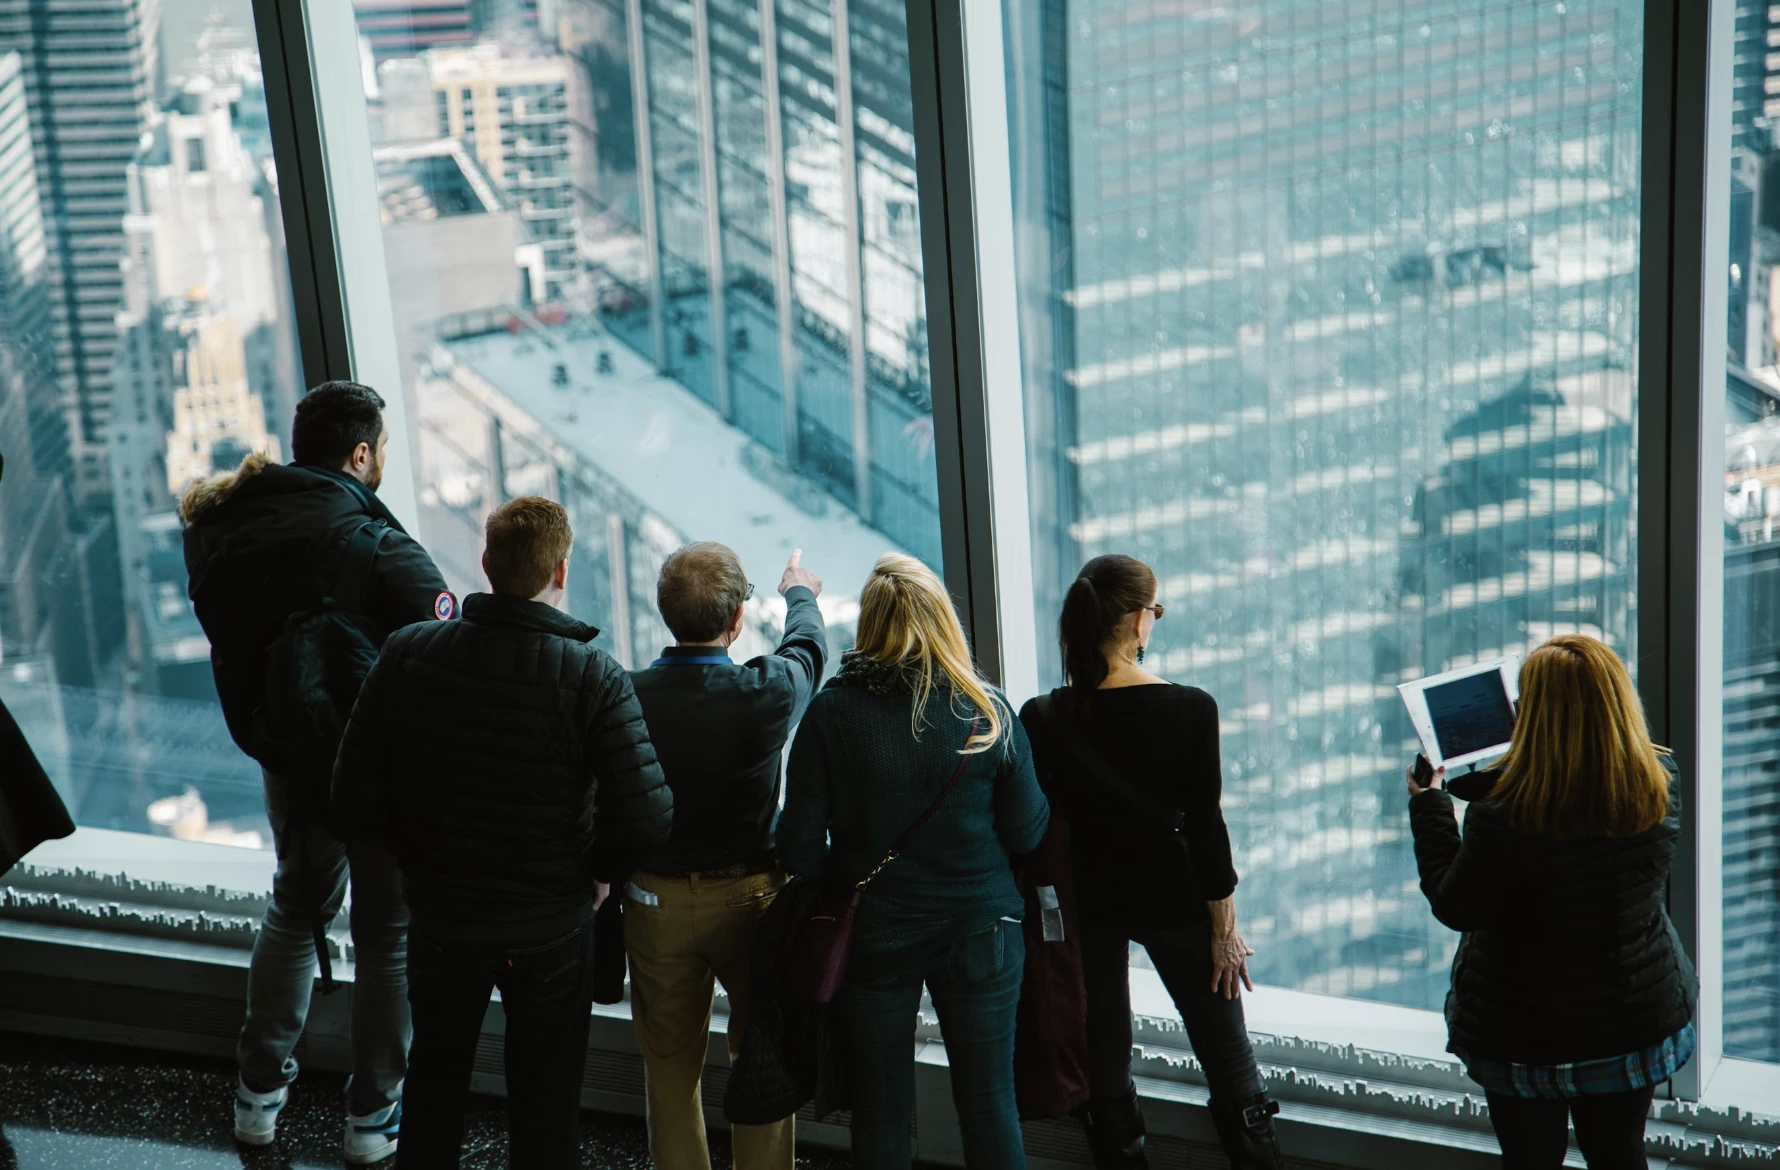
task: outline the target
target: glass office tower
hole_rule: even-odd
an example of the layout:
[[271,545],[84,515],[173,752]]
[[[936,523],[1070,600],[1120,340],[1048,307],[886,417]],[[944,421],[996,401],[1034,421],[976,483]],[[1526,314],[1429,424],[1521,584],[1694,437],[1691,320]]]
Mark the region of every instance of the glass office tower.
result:
[[1053,628],[1063,590],[1089,556],[1127,551],[1155,567],[1167,609],[1149,659],[1168,678],[1208,689],[1221,705],[1225,806],[1242,877],[1237,897],[1258,980],[1430,1008],[1440,1004],[1457,936],[1434,923],[1418,890],[1401,774],[1417,747],[1395,685],[1491,656],[1525,652],[1555,632],[1587,631],[1634,661],[1634,355],[1637,332],[1642,4],[1627,0],[1511,4],[1422,0],[1252,0],[1235,6],[1161,6],[1129,0],[1007,0],[1010,89],[1039,629],[1045,686],[1058,680]]
[[592,127],[578,165],[600,314],[609,328],[759,443],[766,459],[815,484],[903,547],[937,568],[940,556],[905,11],[899,0],[832,4],[825,0],[645,0],[627,6],[603,0],[584,0],[565,14],[565,45],[576,57]]
[[[667,636],[654,614],[655,577],[666,554],[689,539],[722,539],[760,576],[794,547],[805,547],[830,584],[823,596],[838,647],[849,634],[859,588],[877,555],[898,548],[941,567],[905,10],[899,2],[836,4],[823,0],[572,0],[538,10],[539,21],[487,28],[474,48],[381,59],[369,92],[384,211],[384,239],[407,405],[415,420],[421,531],[456,589],[478,589],[481,528],[488,511],[509,497],[533,491],[561,500],[574,516],[578,554],[570,608],[604,631],[602,644],[626,664],[648,661]],[[548,67],[567,81],[548,113],[565,131],[566,170],[502,172],[483,145],[490,117],[435,80],[450,52],[474,60],[485,73]],[[454,139],[475,150],[501,198],[414,202],[410,157],[447,150]],[[779,616],[770,604],[753,617],[769,642]]]

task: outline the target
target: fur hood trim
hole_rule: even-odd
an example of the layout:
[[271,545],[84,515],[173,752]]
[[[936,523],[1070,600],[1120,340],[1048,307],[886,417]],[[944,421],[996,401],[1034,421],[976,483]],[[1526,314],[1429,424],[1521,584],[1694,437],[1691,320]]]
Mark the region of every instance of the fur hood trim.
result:
[[186,489],[180,500],[179,511],[182,522],[189,526],[230,498],[239,487],[260,473],[273,462],[267,454],[255,452],[247,455],[235,471],[196,481]]

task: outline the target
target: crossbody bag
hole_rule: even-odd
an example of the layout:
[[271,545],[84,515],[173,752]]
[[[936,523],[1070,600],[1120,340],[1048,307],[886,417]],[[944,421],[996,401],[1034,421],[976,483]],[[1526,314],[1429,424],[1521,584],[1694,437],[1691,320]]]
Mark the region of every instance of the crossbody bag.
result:
[[[963,754],[950,778],[932,802],[864,878],[853,884],[826,882],[813,899],[810,912],[799,934],[795,984],[812,1003],[822,1007],[832,1002],[844,981],[852,948],[857,911],[863,893],[885,868],[902,855],[954,792],[972,756]],[[970,733],[974,736],[979,718],[973,718]]]

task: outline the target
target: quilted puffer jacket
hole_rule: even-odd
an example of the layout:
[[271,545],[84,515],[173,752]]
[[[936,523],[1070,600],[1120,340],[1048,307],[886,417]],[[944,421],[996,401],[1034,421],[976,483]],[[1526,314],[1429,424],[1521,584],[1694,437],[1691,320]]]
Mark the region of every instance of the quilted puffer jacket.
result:
[[[1545,1066],[1633,1053],[1658,1043],[1687,1025],[1697,1005],[1697,978],[1666,911],[1668,877],[1680,830],[1680,801],[1672,763],[1663,758],[1671,773],[1669,812],[1664,821],[1635,837],[1562,840],[1516,832],[1502,806],[1483,798],[1469,805],[1461,837],[1449,795],[1436,789],[1411,797],[1411,816],[1423,892],[1440,922],[1465,933],[1455,958],[1446,1009],[1450,1050],[1459,1055]],[[1493,786],[1493,773],[1472,777],[1481,793]]]
[[589,916],[593,883],[626,875],[670,834],[673,805],[627,672],[604,652],[587,644],[598,631],[545,604],[487,594],[466,597],[460,620],[410,626],[391,635],[362,689],[337,757],[332,796],[339,827],[348,837],[375,835],[397,855],[415,922],[434,937],[474,941],[541,941],[576,928]]

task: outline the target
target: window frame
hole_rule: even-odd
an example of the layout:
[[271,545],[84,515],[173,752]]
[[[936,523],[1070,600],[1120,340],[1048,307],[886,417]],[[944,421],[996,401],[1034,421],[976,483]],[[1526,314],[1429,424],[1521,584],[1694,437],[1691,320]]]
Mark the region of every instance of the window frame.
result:
[[[1721,821],[1723,566],[1721,510],[1724,354],[1702,339],[1723,336],[1728,197],[1734,0],[1645,0],[1644,123],[1639,303],[1638,680],[1656,739],[1671,746],[1681,767],[1687,829],[1676,857],[1669,909],[1701,976],[1700,1054],[1672,1084],[1676,1098],[1717,1108],[1780,1094],[1780,1066],[1724,1057],[1722,1052]],[[1006,208],[1011,188],[1000,3],[993,0],[906,0],[944,573],[986,675],[1018,702],[1038,688],[1033,581],[1017,312],[1011,296],[1015,239]],[[395,387],[401,384],[353,14],[350,5],[253,0],[303,365],[312,381],[345,377]],[[391,474],[382,493],[399,517],[415,515],[412,424],[397,393],[389,396]],[[763,28],[774,29],[772,0],[762,0]],[[662,349],[658,319],[651,340]]]

